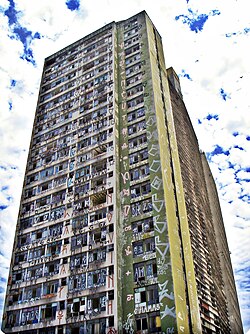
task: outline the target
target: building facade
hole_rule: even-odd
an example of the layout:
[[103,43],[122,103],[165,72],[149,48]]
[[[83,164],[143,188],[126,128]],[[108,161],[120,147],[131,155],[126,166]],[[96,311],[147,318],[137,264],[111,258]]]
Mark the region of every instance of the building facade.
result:
[[218,247],[218,251],[221,267],[222,278],[224,286],[224,291],[226,296],[228,308],[229,318],[232,333],[243,332],[240,311],[235,284],[229,250],[222,216],[217,192],[215,184],[210,170],[206,159],[204,154],[202,154],[202,162],[208,195],[211,210],[214,223],[213,225],[214,227],[215,235]]
[[[197,141],[182,99],[178,78],[172,69],[166,70],[160,35],[145,12],[118,23],[113,22],[56,53],[45,60],[21,200],[6,297],[2,328],[5,333],[46,334],[185,333],[243,333],[238,304],[230,308],[222,264],[224,257],[217,258],[219,251],[226,254],[229,291],[238,302],[225,234],[221,233],[224,222],[213,219],[212,200],[207,188],[207,179]],[[236,331],[232,331],[231,319],[237,319]],[[222,237],[225,247],[217,248]],[[214,224],[221,225],[217,234]],[[219,211],[218,199],[213,197]]]

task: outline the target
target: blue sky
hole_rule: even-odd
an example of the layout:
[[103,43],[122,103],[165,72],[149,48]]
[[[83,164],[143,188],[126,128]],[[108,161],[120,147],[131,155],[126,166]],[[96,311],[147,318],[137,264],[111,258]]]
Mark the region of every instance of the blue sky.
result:
[[18,210],[22,184],[44,58],[91,32],[112,21],[118,21],[133,15],[142,10],[146,10],[162,37],[165,53],[166,67],[173,66],[180,78],[183,96],[198,138],[201,149],[205,151],[218,188],[237,286],[245,332],[250,334],[250,252],[249,241],[250,231],[249,216],[250,184],[249,180],[250,168],[249,154],[250,148],[250,128],[249,107],[250,65],[248,57],[250,29],[249,11],[245,0],[158,0],[156,5],[150,0],[84,0],[45,0],[41,1],[25,0],[0,0],[0,29],[1,33],[0,54],[0,179],[0,220],[1,224],[0,245],[0,309],[2,306]]

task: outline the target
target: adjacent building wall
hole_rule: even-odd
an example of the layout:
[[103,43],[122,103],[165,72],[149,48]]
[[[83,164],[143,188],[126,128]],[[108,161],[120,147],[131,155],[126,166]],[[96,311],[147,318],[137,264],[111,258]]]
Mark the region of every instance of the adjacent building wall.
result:
[[201,155],[205,178],[213,220],[213,224],[215,232],[216,239],[218,247],[218,251],[221,267],[222,274],[224,285],[224,289],[226,296],[228,309],[231,328],[231,333],[243,333],[243,329],[239,305],[238,301],[237,294],[231,261],[224,224],[217,191],[215,183],[205,155],[203,152]]
[[[242,333],[242,328],[239,320],[236,332],[229,319],[233,316],[228,306],[230,297],[225,290],[225,285],[226,276],[232,277],[233,273],[229,266],[229,262],[227,262],[228,268],[224,272],[224,266],[220,260],[221,247],[223,247],[223,252],[227,252],[227,261],[229,257],[228,248],[226,251],[225,244],[226,240],[221,228],[222,220],[218,220],[220,208],[218,197],[212,196],[212,192],[216,192],[216,188],[208,183],[208,167],[205,169],[204,156],[200,153],[197,139],[180,92],[180,87],[173,69],[171,67],[168,71],[173,114],[177,139],[182,176],[185,194],[185,199],[188,217],[195,271],[199,300],[202,325],[202,329],[204,333],[215,333],[220,330],[223,333]],[[231,292],[237,300],[236,292],[231,287]],[[237,302],[235,307],[239,310]],[[213,201],[216,201],[216,205],[213,205]]]

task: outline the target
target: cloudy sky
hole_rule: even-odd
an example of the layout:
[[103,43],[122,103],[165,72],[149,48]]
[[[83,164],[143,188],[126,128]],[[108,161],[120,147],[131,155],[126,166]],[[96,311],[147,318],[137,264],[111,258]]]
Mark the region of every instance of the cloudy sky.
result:
[[1,224],[0,243],[0,309],[2,307],[21,191],[38,92],[44,58],[110,22],[125,19],[145,9],[162,36],[167,67],[173,66],[180,78],[183,96],[199,141],[200,147],[207,155],[218,188],[236,280],[245,333],[250,333],[250,234],[249,213],[250,135],[249,98],[248,93],[250,85],[249,39],[250,33],[249,11],[246,0],[117,0],[45,0],[41,1],[27,0],[0,0],[0,183],[0,220]]

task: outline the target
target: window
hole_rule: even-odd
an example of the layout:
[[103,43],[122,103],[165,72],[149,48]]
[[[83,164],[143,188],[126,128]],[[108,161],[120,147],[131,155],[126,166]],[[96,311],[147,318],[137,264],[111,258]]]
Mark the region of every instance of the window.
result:
[[27,269],[27,273],[26,278],[27,280],[31,280],[36,279],[43,276],[43,266],[41,265],[39,266],[35,266]]
[[15,284],[15,283],[24,281],[25,275],[25,271],[23,270],[19,270],[17,271],[13,271],[12,279],[12,283]]
[[154,261],[150,263],[147,263],[146,266],[146,274],[147,278],[149,278],[156,277],[157,275],[157,269],[156,262]]
[[69,278],[68,285],[70,293],[72,291],[80,291],[86,289],[86,275],[85,273],[83,274],[75,275],[71,275]]
[[138,316],[137,314],[136,319],[136,330],[139,331],[148,329],[148,326],[147,319],[146,315],[142,315]]
[[[102,319],[91,320],[87,322],[87,333],[90,334],[96,334],[94,333],[105,334],[106,332],[106,318],[100,318]],[[71,333],[74,334],[76,333]]]
[[145,213],[152,211],[153,207],[152,206],[152,201],[151,199],[147,199],[147,200],[140,201],[131,204],[131,213],[132,217],[133,217],[144,214]]
[[152,312],[154,313],[149,313],[149,323],[150,333],[161,333],[161,322],[160,313],[158,312]]
[[105,226],[104,228],[98,229],[93,231],[93,230],[90,232],[89,237],[89,242],[92,246],[92,244],[96,244],[100,242],[102,242],[106,240],[106,233],[107,231]]
[[81,177],[88,176],[90,175],[90,166],[84,166],[86,167],[82,167],[82,168],[77,170],[75,174],[75,178],[77,179]]
[[[138,122],[133,124],[128,127],[128,134],[131,135],[137,133],[146,129],[146,124],[145,120]],[[136,141],[138,144],[139,145],[141,140],[142,143],[146,142],[146,134],[144,137],[142,136],[136,139]],[[129,142],[130,146],[135,140],[130,140]],[[137,146],[136,144],[135,146]],[[131,149],[131,146],[130,147]]]
[[152,312],[152,313],[137,315],[135,316],[136,324],[136,333],[140,334],[142,330],[147,330],[147,333],[161,333],[161,324],[160,313],[158,312]]
[[19,325],[24,325],[38,323],[39,319],[39,309],[38,307],[35,307],[31,308],[23,309],[21,312],[21,324]]
[[104,187],[106,184],[106,176],[102,177],[100,177],[93,180],[92,183],[92,188],[95,188],[93,189],[103,186],[102,188],[105,189],[105,187]]
[[90,158],[91,160],[91,156],[92,156],[90,152],[87,153],[79,156],[78,157],[78,162],[79,164],[84,163],[84,162],[89,160]]
[[56,281],[45,283],[43,285],[43,295],[45,295],[56,294],[58,290],[59,282],[57,279]]
[[108,300],[114,300],[114,290],[110,290],[109,292],[108,290]]
[[138,241],[133,243],[133,253],[134,257],[140,256],[144,254],[145,253],[150,253],[155,252],[155,238],[153,237],[151,238],[150,238]]
[[140,48],[140,47],[139,43],[127,49],[125,49],[125,56],[131,55],[130,54],[135,52],[139,50]]
[[31,197],[36,195],[36,187],[35,187],[33,188],[32,188],[25,190],[24,194],[24,198],[27,199],[27,198],[31,198]]
[[51,200],[51,196],[49,195],[50,196],[43,197],[39,199],[37,199],[36,204],[36,208],[39,208],[47,205],[50,204]]
[[[53,225],[49,227],[49,236],[54,236],[52,237],[60,236],[62,233],[63,224],[61,223],[59,224]],[[55,217],[54,219],[56,219]]]
[[106,192],[107,192],[106,190],[102,190],[102,191],[95,194],[91,196],[92,205],[95,206],[106,203],[106,199],[107,195]]
[[107,112],[108,111],[107,106],[105,106],[97,110],[92,113],[92,119],[97,119],[101,117],[106,116]]
[[130,78],[126,80],[126,85],[128,86],[133,84],[137,82],[142,79],[142,74],[140,73],[138,74],[134,75],[136,76],[130,77]]
[[47,247],[46,256],[52,256],[59,255],[61,250],[62,240],[61,240],[57,242],[53,242],[53,243],[48,245]]
[[20,312],[19,310],[17,311],[7,311],[7,317],[6,324],[6,328],[9,328],[14,327],[19,325]]
[[37,230],[33,232],[32,231],[31,237],[31,241],[39,240],[46,237],[48,233],[47,228],[42,229],[38,230]]
[[146,279],[145,278],[145,267],[144,263],[137,263],[139,264],[134,264],[134,281],[138,281]]
[[110,316],[108,321],[109,327],[115,326],[114,325],[114,316]]
[[55,174],[62,172],[62,171],[67,169],[68,167],[68,162],[65,162],[60,164],[56,166],[55,167]]
[[55,275],[59,273],[59,269],[60,261],[59,259],[58,261],[46,263],[44,270],[44,276],[50,276]]
[[55,319],[57,307],[57,303],[49,303],[51,304],[42,305],[41,308],[42,313],[41,314],[41,320],[49,320],[47,319],[53,320]]
[[102,248],[100,248],[91,252],[89,252],[89,263],[98,262],[104,262],[106,259],[106,247]]
[[144,102],[144,100],[143,95],[141,95],[127,102],[127,108],[130,108],[135,107],[140,104]]
[[[42,328],[40,329],[39,330],[39,334],[55,334],[55,328]],[[60,333],[58,328],[58,334]],[[28,334],[32,334],[32,333],[28,332]],[[35,334],[37,334],[37,332],[33,333]]]
[[82,211],[88,208],[89,208],[89,203],[90,205],[89,198],[90,197],[85,197],[84,199],[79,202],[75,202],[73,206],[74,214],[77,215],[78,213],[82,213]]
[[28,228],[32,226],[34,221],[33,217],[29,217],[27,218],[21,219],[20,222],[20,229],[22,230]]
[[87,304],[87,310],[90,314],[94,309],[95,312],[99,312],[107,310],[106,309],[106,296],[105,294],[101,294],[101,295],[95,297],[89,298],[88,297]]
[[100,132],[99,134],[92,137],[91,138],[91,144],[94,145],[102,143],[102,142],[107,140],[107,131],[102,131],[104,132]]
[[135,257],[143,254],[144,250],[143,252],[143,241],[137,241],[139,242],[135,242],[133,245],[133,256]]
[[137,33],[135,36],[134,34],[134,36],[130,38],[125,41],[124,40],[124,44],[125,48],[132,44],[133,43],[137,42],[139,39],[139,37]]
[[99,76],[100,77],[94,79],[94,85],[96,85],[106,82],[108,79],[108,74],[106,74]]
[[137,168],[135,168],[131,170],[130,171],[130,180],[133,181],[138,180],[145,177],[149,175],[149,165],[147,164],[145,165],[143,165]]
[[142,58],[141,57],[140,53],[138,53],[134,55],[128,58],[127,57],[125,61],[126,65],[128,65],[136,61],[138,61]]
[[88,215],[82,215],[84,216],[80,216],[72,219],[72,227],[73,231],[82,229],[84,227],[88,225]]
[[21,262],[27,261],[27,257],[28,251],[24,252],[22,252],[15,254],[15,258],[14,263],[16,265],[20,263]]
[[124,30],[126,30],[130,28],[135,27],[137,24],[137,19],[133,19],[130,21],[125,25],[124,26]]
[[91,137],[87,138],[86,138],[78,144],[78,150],[80,150],[87,147],[91,146]]
[[63,327],[58,327],[58,334],[63,334]]
[[134,95],[140,92],[143,92],[144,89],[142,84],[138,84],[140,85],[135,86],[132,88],[128,90],[127,91],[127,97],[133,96]]
[[57,160],[60,159],[61,159],[68,156],[70,151],[70,149],[68,148],[64,148],[66,149],[63,149],[57,152]]
[[35,205],[34,206],[34,201],[23,205],[22,208],[22,212],[23,214],[34,211]]
[[52,181],[44,183],[38,187],[38,191],[37,192],[39,193],[44,192],[52,188]]
[[94,213],[90,215],[90,222],[92,223],[99,220],[106,218],[107,211],[106,207],[105,209],[98,210]]
[[156,261],[154,260],[152,261],[150,261],[139,263],[134,264],[134,281],[137,282],[143,280],[152,278],[157,276],[157,270]]
[[134,28],[130,30],[125,33],[124,34],[124,39],[138,32],[138,27],[134,27]]
[[147,287],[147,301],[149,305],[154,304],[160,303],[159,302],[159,296],[158,289],[158,285],[151,285]]
[[129,68],[126,69],[126,76],[129,76],[130,74],[134,74],[140,71],[142,67],[141,63],[138,63],[134,65],[129,67]]
[[55,179],[53,183],[54,187],[54,188],[62,185],[66,183],[67,179],[67,178],[66,174],[65,176]]
[[151,189],[150,181],[148,181],[146,182],[137,184],[131,187],[130,188],[131,198],[134,198],[146,195],[150,193]]
[[97,162],[98,163],[93,164],[92,169],[93,174],[94,174],[98,175],[103,173],[106,170],[107,166],[106,159],[102,160]]
[[22,293],[21,291],[20,296],[18,290],[13,290],[15,291],[11,291],[8,298],[8,306],[12,306],[13,304],[14,303],[20,301],[21,303],[22,299]]
[[153,238],[155,237],[144,240],[145,247],[144,248],[145,252],[149,253],[154,252],[155,252],[155,238]]
[[87,254],[86,252],[75,256],[72,256],[70,260],[70,269],[73,270],[85,267],[86,265],[87,267]]
[[87,233],[82,234],[77,236],[72,237],[71,242],[71,250],[75,250],[74,249],[83,247],[87,245]]
[[18,237],[18,239],[17,243],[18,247],[21,247],[30,243],[31,242],[31,238],[29,233],[22,235]]
[[143,108],[141,108],[130,112],[129,114],[128,112],[128,122],[131,122],[138,118],[145,116],[145,109]]
[[65,190],[63,191],[52,194],[52,203],[57,203],[65,200],[66,195],[66,191]]
[[135,306],[136,306],[142,303],[145,305],[146,305],[146,287],[141,287],[143,288],[135,289]]
[[107,269],[105,268],[103,269],[97,270],[92,272],[88,272],[87,277],[88,275],[88,288],[92,288],[96,286],[100,286],[105,285],[106,281]]
[[77,197],[77,198],[81,197],[85,195],[89,192],[90,188],[90,184],[91,183],[88,182],[84,183],[84,184],[80,186],[76,186],[75,189],[75,193]]
[[132,181],[137,180],[141,177],[140,176],[139,168],[136,168],[130,171],[130,180]]
[[85,126],[82,128],[81,129],[78,133],[78,137],[85,136],[92,132],[92,125],[88,125],[86,126]]
[[145,233],[153,230],[154,228],[153,217],[151,217],[149,218],[144,219],[133,223],[132,226],[132,230],[134,234],[141,233]]
[[134,164],[141,161],[146,160],[148,157],[148,151],[146,147],[145,149],[143,149],[134,153],[129,154],[129,161],[130,165]]
[[43,247],[35,248],[30,250],[29,253],[29,260],[32,260],[40,258],[43,256],[44,256],[45,252],[45,246]]
[[86,310],[86,297],[82,297],[80,298],[75,298],[72,300],[68,300],[67,305],[67,315],[68,317],[81,314],[85,314]]

